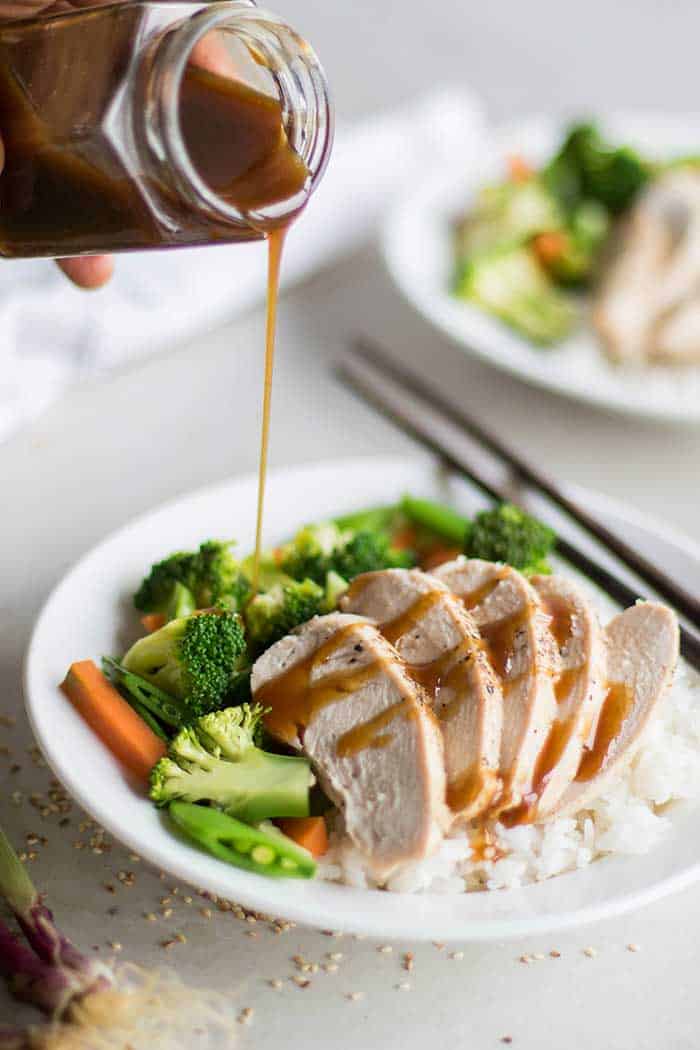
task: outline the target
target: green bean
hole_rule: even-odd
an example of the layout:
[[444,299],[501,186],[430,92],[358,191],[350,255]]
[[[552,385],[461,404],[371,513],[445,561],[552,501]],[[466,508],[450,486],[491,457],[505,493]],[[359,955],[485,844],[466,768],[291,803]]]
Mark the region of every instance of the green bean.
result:
[[469,524],[469,520],[450,507],[428,500],[415,498],[409,495],[404,495],[400,505],[401,509],[411,521],[431,531],[448,540],[461,546],[464,542]]

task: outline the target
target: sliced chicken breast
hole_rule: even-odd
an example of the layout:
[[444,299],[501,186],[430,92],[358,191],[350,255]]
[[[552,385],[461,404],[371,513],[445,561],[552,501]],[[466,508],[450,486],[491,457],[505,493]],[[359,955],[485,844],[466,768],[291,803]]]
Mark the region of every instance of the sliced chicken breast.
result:
[[554,688],[557,705],[557,714],[535,767],[531,794],[525,796],[520,806],[501,815],[501,820],[508,825],[543,821],[554,811],[578,770],[584,747],[588,743],[595,728],[605,694],[606,654],[602,629],[595,611],[575,584],[559,576],[537,576],[531,581],[540,598],[544,611],[550,618],[549,627],[559,650],[560,666]]
[[437,577],[415,570],[392,569],[363,575],[355,580],[341,603],[343,610],[372,618],[406,663],[410,674],[428,693],[443,730],[447,782],[447,802],[453,813],[463,819],[472,819],[488,808],[500,792],[499,762],[503,701],[500,683],[483,648],[477,625],[461,603]]
[[638,363],[646,360],[651,348],[651,330],[656,314],[656,293],[662,272],[671,251],[672,239],[670,232],[657,215],[635,210],[619,231],[614,253],[604,276],[594,307],[593,318],[594,324],[609,354],[614,360],[624,363]]
[[255,663],[252,674],[253,697],[269,710],[265,720],[269,733],[310,757],[326,795],[343,811],[346,831],[356,845],[370,860],[379,879],[387,876],[402,863],[423,859],[436,847],[449,820],[445,801],[445,774],[441,731],[421,689],[409,676],[395,650],[366,618],[337,613],[315,618],[268,649]]
[[557,713],[554,685],[559,670],[559,657],[547,616],[536,591],[520,573],[508,566],[461,557],[436,569],[435,575],[457,595],[472,614],[484,641],[485,649],[503,687],[503,721],[500,756],[500,769],[504,787],[498,806],[499,811],[519,805],[525,796],[532,793],[535,767]]
[[577,812],[605,791],[624,770],[643,742],[644,733],[672,682],[679,651],[679,632],[677,619],[671,610],[654,602],[642,602],[616,616],[605,630],[607,653],[607,681],[604,700],[593,741],[583,754],[575,780],[564,794],[553,815],[558,817]]

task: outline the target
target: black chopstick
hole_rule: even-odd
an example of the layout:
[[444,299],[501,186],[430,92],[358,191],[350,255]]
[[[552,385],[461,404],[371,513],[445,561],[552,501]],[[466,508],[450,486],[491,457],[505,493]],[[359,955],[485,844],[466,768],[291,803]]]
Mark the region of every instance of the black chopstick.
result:
[[[471,438],[485,446],[491,455],[524,476],[511,459],[501,456],[497,443],[489,444],[481,439],[481,427],[464,424],[461,414],[450,405],[444,412],[442,398],[436,397],[401,367],[388,363],[382,352],[364,342],[341,356],[337,367],[340,374],[358,392],[404,431],[439,457],[449,469],[468,477],[495,501],[513,501],[511,496],[481,470],[456,442],[439,433],[445,420],[460,432],[466,430]],[[634,604],[642,595],[591,556],[560,535],[556,546],[561,555],[624,607]],[[681,652],[685,659],[700,671],[700,637],[681,623]],[[654,573],[666,583],[665,588],[651,586],[681,613],[685,611],[670,595],[676,591],[675,584],[656,569]],[[531,488],[543,492],[556,503],[563,505],[539,485],[536,474],[529,473],[525,478]],[[624,563],[633,568],[602,536],[603,526],[595,536]],[[399,395],[408,391],[412,404]],[[386,382],[387,378],[394,386],[393,395]],[[571,517],[581,521],[574,513],[569,512]]]
[[700,600],[663,572],[604,524],[568,496],[555,480],[446,399],[422,379],[388,358],[384,351],[364,339],[355,344],[355,353],[368,360],[376,367],[436,409],[442,416],[465,430],[512,470],[517,477],[542,493],[598,540],[636,575],[683,614],[694,627],[700,628]]

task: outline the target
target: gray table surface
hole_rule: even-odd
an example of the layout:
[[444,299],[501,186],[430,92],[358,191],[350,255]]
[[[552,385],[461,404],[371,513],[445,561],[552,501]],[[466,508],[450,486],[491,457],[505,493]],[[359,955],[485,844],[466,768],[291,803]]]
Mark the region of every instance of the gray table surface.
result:
[[[159,904],[172,885],[114,843],[107,852],[94,853],[77,811],[62,828],[59,814],[41,815],[30,795],[48,791],[49,775],[30,753],[31,738],[21,712],[20,665],[32,622],[46,594],[77,556],[114,528],[165,499],[256,466],[263,313],[258,310],[228,326],[71,394],[0,449],[2,492],[0,619],[0,713],[18,719],[13,727],[1,724],[0,817],[18,846],[32,833],[47,838],[29,865],[70,934],[107,955],[118,941],[125,959],[176,965],[185,979],[219,987],[255,1013],[239,1039],[242,1047],[416,1048],[438,1031],[451,1045],[487,1050],[507,1035],[522,1050],[588,1045],[619,1050],[677,1050],[698,1046],[697,944],[700,933],[700,887],[629,916],[571,933],[487,947],[394,944],[392,953],[351,937],[334,940],[298,927],[277,935],[264,923],[253,924],[220,912],[208,920],[182,885],[170,905]],[[358,323],[411,360],[426,358],[442,386],[545,460],[552,471],[653,511],[693,535],[698,533],[697,465],[700,431],[668,429],[621,419],[539,393],[463,357],[457,350],[433,335],[393,293],[371,248],[286,295],[281,313],[271,461],[279,465],[348,454],[410,452],[411,445],[337,383],[330,364]],[[569,5],[490,3],[486,9],[445,2],[436,10],[408,3],[335,5],[289,0],[284,12],[316,41],[334,80],[341,110],[350,116],[404,96],[437,78],[472,79],[498,117],[532,109],[654,104],[686,108],[685,90],[697,41],[697,8],[689,3],[592,3],[580,11]],[[290,981],[295,953],[321,963],[329,952],[342,952],[336,973],[315,972],[304,990]],[[18,1008],[0,996],[0,1021],[19,1018]],[[160,944],[177,931],[188,938],[166,953]],[[411,975],[402,968],[402,952],[416,954]],[[137,876],[129,889],[117,877],[126,869]],[[523,952],[545,956],[528,964],[518,961]]]

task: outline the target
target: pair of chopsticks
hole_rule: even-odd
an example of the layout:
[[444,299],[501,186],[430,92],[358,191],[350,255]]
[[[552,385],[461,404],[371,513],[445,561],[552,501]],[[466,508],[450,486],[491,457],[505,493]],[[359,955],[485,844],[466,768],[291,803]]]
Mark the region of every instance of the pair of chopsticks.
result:
[[[662,598],[676,610],[681,622],[681,653],[687,661],[700,671],[700,600],[632,547],[622,538],[569,496],[555,480],[442,396],[424,380],[392,360],[378,347],[364,339],[359,341],[338,360],[338,372],[351,386],[405,432],[436,454],[449,469],[466,476],[496,502],[525,503],[535,494],[557,510],[557,552],[625,608],[641,598]],[[609,567],[594,555],[583,550],[574,537],[576,526],[588,537],[593,537],[604,552]],[[514,483],[517,487],[517,496],[510,490]]]

